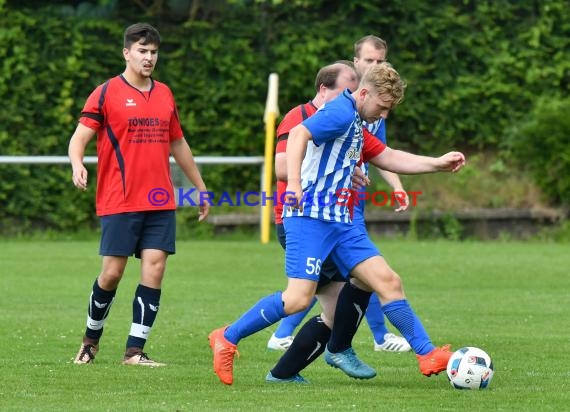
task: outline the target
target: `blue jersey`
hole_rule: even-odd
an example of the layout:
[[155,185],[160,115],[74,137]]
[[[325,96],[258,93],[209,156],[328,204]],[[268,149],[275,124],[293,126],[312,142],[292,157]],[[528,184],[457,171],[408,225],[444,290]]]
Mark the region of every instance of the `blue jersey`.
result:
[[355,101],[348,89],[336,98],[321,107],[314,115],[303,121],[303,125],[309,130],[313,139],[308,143],[306,153],[301,166],[301,185],[303,192],[302,206],[303,210],[285,207],[284,217],[299,216],[306,216],[326,221],[350,223],[351,219],[348,207],[350,196],[351,180],[354,168],[359,161],[363,142],[362,122],[357,110]]
[[[386,144],[386,123],[384,119],[380,118],[380,119],[373,123],[369,124],[367,122],[363,122],[363,126],[373,135],[385,144]],[[355,224],[360,225],[365,229],[364,212],[366,201],[360,201],[355,203],[354,207],[353,222]],[[363,163],[360,167],[365,175],[368,176],[369,172],[369,167],[368,163]],[[365,188],[360,190],[366,190]]]

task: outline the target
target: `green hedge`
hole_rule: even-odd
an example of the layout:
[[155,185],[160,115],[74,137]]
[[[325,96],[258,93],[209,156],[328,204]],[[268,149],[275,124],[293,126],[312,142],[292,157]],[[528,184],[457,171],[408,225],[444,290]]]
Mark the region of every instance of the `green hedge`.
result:
[[521,167],[529,170],[548,197],[559,204],[570,205],[570,98],[560,99],[549,97],[543,97],[537,103],[526,119],[512,128],[507,143]]
[[[389,58],[409,84],[406,100],[390,117],[388,134],[392,145],[428,154],[452,147],[467,150],[497,150],[514,126],[526,120],[541,96],[564,99],[569,96],[570,60],[570,10],[565,1],[535,2],[522,1],[392,1],[378,6],[369,2],[291,1],[167,2],[172,8],[136,10],[136,4],[113,1],[83,2],[77,7],[26,1],[9,3],[0,0],[0,60],[0,93],[4,105],[0,115],[0,153],[14,155],[64,155],[85,98],[97,84],[122,71],[122,32],[134,15],[159,27],[164,41],[155,78],[167,82],[175,93],[186,135],[196,155],[258,155],[263,153],[264,127],[262,121],[269,73],[276,72],[280,77],[279,104],[282,113],[313,96],[313,79],[319,67],[340,58],[351,58],[353,41],[372,32],[386,39],[390,46]],[[25,231],[35,227],[60,229],[94,226],[93,186],[87,194],[78,193],[71,184],[69,167],[61,166],[0,166],[0,216],[3,232]],[[257,169],[231,166],[203,169],[211,190],[254,190],[258,188]],[[567,197],[547,191],[553,201],[567,202]]]

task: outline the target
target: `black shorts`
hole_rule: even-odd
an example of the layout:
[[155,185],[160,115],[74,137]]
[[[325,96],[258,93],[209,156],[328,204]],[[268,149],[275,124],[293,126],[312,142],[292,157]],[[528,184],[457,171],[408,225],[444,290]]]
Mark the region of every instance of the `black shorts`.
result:
[[140,258],[142,249],[153,249],[162,250],[170,254],[175,254],[176,219],[174,210],[167,210],[163,211],[131,212],[102,216],[100,219],[102,231],[99,254],[103,256],[133,256]]
[[[338,269],[332,258],[329,256],[323,263],[321,267],[317,289],[330,283],[331,282],[345,282],[348,280],[344,278]],[[286,236],[284,226],[283,224],[275,224],[278,241],[285,250],[286,240]]]

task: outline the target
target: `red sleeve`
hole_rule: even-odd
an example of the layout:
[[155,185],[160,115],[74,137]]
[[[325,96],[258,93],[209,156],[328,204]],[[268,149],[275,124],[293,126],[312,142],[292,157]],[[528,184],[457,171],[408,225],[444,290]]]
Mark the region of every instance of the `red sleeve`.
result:
[[[315,106],[310,102],[295,107],[288,112],[278,126],[276,134],[277,140],[276,153],[286,152],[286,150],[288,135],[291,129],[302,123],[304,119],[313,115],[317,110]],[[302,112],[304,107],[304,113]]]
[[361,158],[363,162],[369,162],[373,158],[383,152],[386,147],[387,146],[383,143],[366,129],[363,129],[363,134],[364,138],[362,151]]
[[102,125],[104,121],[104,116],[103,109],[100,105],[100,97],[102,93],[104,85],[99,85],[90,95],[87,99],[80,116],[79,122],[88,127],[94,130],[98,130]]
[[[287,137],[291,129],[301,123],[303,119],[301,110],[301,106],[296,106],[287,113],[282,120],[278,126],[276,134],[278,141],[278,149],[279,149],[280,143],[287,139]],[[286,141],[285,146],[286,148]]]
[[286,152],[287,143],[287,139],[285,138],[281,140],[278,140],[275,153],[282,153]]

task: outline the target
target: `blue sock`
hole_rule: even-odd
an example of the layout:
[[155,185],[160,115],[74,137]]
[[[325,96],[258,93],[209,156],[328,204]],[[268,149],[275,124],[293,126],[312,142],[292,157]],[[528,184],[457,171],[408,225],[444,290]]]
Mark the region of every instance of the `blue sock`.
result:
[[314,306],[317,300],[316,298],[313,298],[312,302],[309,307],[305,310],[288,316],[282,319],[279,325],[274,334],[278,338],[284,338],[288,336],[293,336],[294,331],[304,318]]
[[260,300],[237,320],[228,327],[223,336],[230,342],[237,345],[240,340],[261,330],[273,324],[286,316],[283,305],[282,298],[282,292],[280,291],[265,297]]
[[382,307],[384,313],[389,320],[409,343],[416,354],[424,355],[432,351],[435,347],[432,343],[420,320],[416,315],[406,299],[390,302]]
[[370,298],[369,304],[366,313],[366,318],[367,322],[377,344],[382,344],[384,341],[384,335],[388,333],[385,322],[384,315],[379,299],[376,293],[373,293]]

